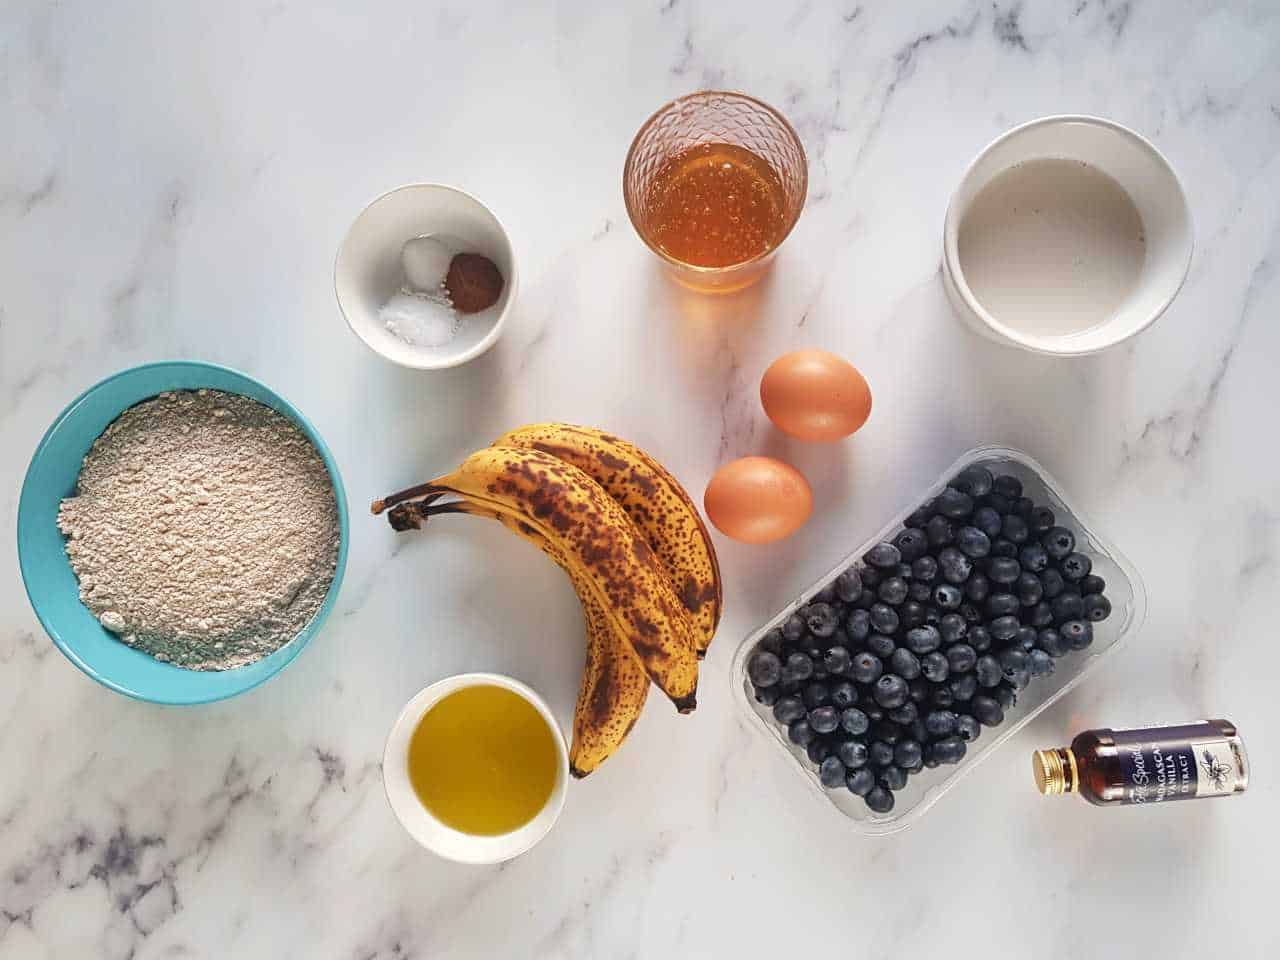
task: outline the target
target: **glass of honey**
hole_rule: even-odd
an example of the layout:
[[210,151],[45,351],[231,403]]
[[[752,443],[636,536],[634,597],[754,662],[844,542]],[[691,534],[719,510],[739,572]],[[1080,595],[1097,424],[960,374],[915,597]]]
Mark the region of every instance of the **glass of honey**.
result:
[[437,855],[464,863],[495,863],[510,859],[529,849],[551,829],[563,806],[568,778],[568,754],[563,735],[545,702],[529,687],[509,677],[485,672],[450,677],[429,686],[409,701],[389,735],[383,759],[383,780],[388,799],[397,818],[414,839]]
[[667,264],[677,282],[697,291],[726,293],[745,288],[759,279],[799,218],[807,193],[807,161],[797,133],[777,110],[755,98],[736,92],[700,91],[663,105],[639,130],[629,150],[623,172],[624,199],[633,226],[650,249]]

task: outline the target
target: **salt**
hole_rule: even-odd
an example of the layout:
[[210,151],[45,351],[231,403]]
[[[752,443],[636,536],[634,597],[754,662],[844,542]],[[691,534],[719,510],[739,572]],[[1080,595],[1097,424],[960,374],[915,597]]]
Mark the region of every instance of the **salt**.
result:
[[440,294],[410,292],[404,289],[391,297],[379,310],[379,317],[389,332],[409,345],[424,347],[438,347],[449,343],[457,333],[460,325],[460,319],[447,298]]

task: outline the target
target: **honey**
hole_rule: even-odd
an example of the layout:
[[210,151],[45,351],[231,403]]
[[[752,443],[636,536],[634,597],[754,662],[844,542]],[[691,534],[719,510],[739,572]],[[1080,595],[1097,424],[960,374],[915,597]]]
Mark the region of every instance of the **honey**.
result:
[[749,261],[769,252],[782,241],[787,231],[787,204],[782,180],[769,162],[746,148],[726,143],[709,143],[692,146],[666,159],[654,174],[647,189],[649,235],[664,253],[682,263],[702,267],[727,267]]
[[424,807],[442,823],[466,834],[490,836],[512,832],[530,821],[546,806],[555,786],[559,762],[553,731],[537,708],[513,691],[488,684],[463,688],[442,698],[422,717],[412,735],[408,750],[408,775],[414,790]]

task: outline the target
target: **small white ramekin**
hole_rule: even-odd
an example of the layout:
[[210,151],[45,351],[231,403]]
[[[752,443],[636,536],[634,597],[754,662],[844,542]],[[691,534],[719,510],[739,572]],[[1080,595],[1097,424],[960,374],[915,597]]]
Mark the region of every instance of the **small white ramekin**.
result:
[[[990,143],[970,164],[948,206],[944,227],[942,272],[945,291],[957,316],[978,333],[991,340],[1048,355],[1076,356],[1099,352],[1136,335],[1155,321],[1170,305],[1187,277],[1194,244],[1191,216],[1181,183],[1169,162],[1147,139],[1114,121],[1085,115],[1059,115],[1037,119],[1013,128]],[[1040,158],[1066,158],[1082,161],[1109,175],[1129,194],[1142,219],[1146,241],[1146,260],[1134,291],[1113,317],[1085,331],[1059,335],[1039,335],[1022,330],[1014,317],[995,317],[980,304],[965,280],[958,252],[959,227],[977,194],[996,176],[1018,163]]]
[[[528,686],[510,677],[489,673],[469,673],[449,677],[428,686],[409,701],[394,724],[386,742],[382,766],[384,788],[393,813],[411,837],[426,849],[446,859],[468,864],[494,864],[514,858],[530,849],[550,831],[563,809],[569,776],[568,751],[564,737],[547,704]],[[528,823],[509,833],[493,836],[467,834],[447,826],[427,811],[414,790],[408,774],[408,751],[411,738],[422,717],[445,696],[464,688],[485,685],[496,686],[512,691],[535,707],[549,726],[557,749],[557,774],[552,793],[542,810]]]
[[[334,282],[338,305],[352,331],[374,352],[399,365],[419,369],[442,369],[457,366],[480,356],[498,340],[517,291],[517,271],[513,247],[503,224],[484,204],[467,192],[440,183],[402,185],[375,199],[356,218],[342,242],[335,261]],[[446,236],[466,246],[461,252],[479,253],[492,261],[502,275],[505,284],[497,303],[482,312],[464,317],[457,337],[440,347],[415,346],[405,342],[386,329],[378,314],[385,300],[400,287],[402,280],[401,252],[405,242],[418,236]]]

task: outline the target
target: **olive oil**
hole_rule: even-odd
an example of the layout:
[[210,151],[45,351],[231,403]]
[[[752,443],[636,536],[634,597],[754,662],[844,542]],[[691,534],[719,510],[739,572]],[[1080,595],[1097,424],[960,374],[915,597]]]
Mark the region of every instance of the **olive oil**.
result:
[[442,698],[421,718],[410,740],[408,751],[408,775],[415,792],[426,809],[444,824],[466,834],[491,836],[512,832],[532,820],[550,799],[557,778],[558,754],[553,732],[540,712],[516,692],[488,684],[464,688]]
[[666,159],[651,181],[648,198],[653,239],[666,254],[683,263],[703,267],[724,267],[742,263],[767,253],[781,241],[787,230],[787,200],[780,176],[768,161],[746,148],[726,143],[706,143],[690,147]]

